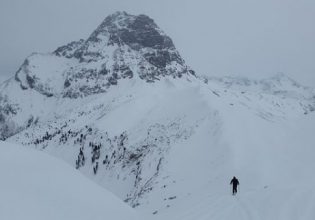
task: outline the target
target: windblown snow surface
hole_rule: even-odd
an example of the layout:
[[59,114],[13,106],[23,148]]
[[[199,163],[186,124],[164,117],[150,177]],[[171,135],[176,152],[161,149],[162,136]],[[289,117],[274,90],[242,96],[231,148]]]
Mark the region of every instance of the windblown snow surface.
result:
[[72,167],[60,160],[41,152],[5,142],[0,142],[0,172],[1,176],[0,187],[0,219],[7,220],[34,220],[38,219],[53,220],[67,220],[74,219],[78,220],[97,219],[121,219],[119,220],[139,219],[134,210],[126,205],[112,194],[86,178]]
[[[51,112],[58,112],[58,117],[51,113],[39,122],[9,139],[10,142],[17,142],[27,146],[33,146],[29,141],[52,131],[67,119],[66,131],[70,130],[84,132],[85,125],[93,126],[93,132],[88,134],[84,146],[90,141],[105,143],[101,150],[101,159],[117,148],[115,136],[125,132],[128,138],[124,143],[128,156],[126,160],[114,160],[106,166],[100,160],[97,175],[92,172],[94,164],[90,162],[90,148],[85,147],[84,152],[88,162],[80,169],[85,175],[130,204],[147,219],[175,219],[188,220],[219,219],[274,219],[281,220],[300,219],[311,220],[315,218],[315,180],[314,171],[315,115],[312,107],[313,101],[312,90],[284,84],[289,80],[282,75],[270,81],[267,91],[259,87],[265,83],[253,83],[254,86],[242,85],[234,78],[232,83],[227,79],[210,79],[205,83],[198,79],[174,79],[166,78],[154,84],[149,84],[134,80],[128,80],[106,94],[85,99],[86,104],[82,106],[82,100],[67,100],[57,104]],[[35,147],[63,159],[74,166],[81,144],[73,144],[74,137],[65,143],[60,141],[58,136]],[[98,202],[99,195],[94,199],[94,187],[81,187],[80,179],[73,182],[76,191],[77,184],[88,200],[86,210],[95,205],[100,212],[100,220],[108,206],[107,195],[101,196],[106,202]],[[11,182],[12,174],[10,164],[16,167],[13,156],[3,156],[8,164],[1,166],[1,173],[10,173],[6,180]],[[240,179],[240,192],[235,196],[231,196],[230,179],[235,175]],[[271,86],[274,82],[277,87],[284,86],[288,92],[273,92]],[[25,179],[29,179],[32,172],[31,168],[22,173]],[[35,167],[44,166],[45,161],[33,161]],[[42,172],[44,182],[51,171]],[[18,159],[22,170],[24,166],[23,157]],[[52,182],[66,178],[54,179],[46,183],[49,187]],[[100,138],[100,134],[107,135],[107,141]],[[62,195],[68,183],[64,183],[65,187],[59,190]],[[140,157],[134,163],[134,157]],[[72,207],[79,211],[83,209]],[[74,195],[65,195],[70,198]]]

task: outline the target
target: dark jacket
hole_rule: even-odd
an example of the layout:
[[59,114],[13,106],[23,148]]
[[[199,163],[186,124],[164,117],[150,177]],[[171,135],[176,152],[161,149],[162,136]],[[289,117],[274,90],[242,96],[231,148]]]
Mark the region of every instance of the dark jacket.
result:
[[239,182],[237,178],[233,177],[233,178],[230,183],[230,184],[234,184],[232,185],[235,186],[239,185]]

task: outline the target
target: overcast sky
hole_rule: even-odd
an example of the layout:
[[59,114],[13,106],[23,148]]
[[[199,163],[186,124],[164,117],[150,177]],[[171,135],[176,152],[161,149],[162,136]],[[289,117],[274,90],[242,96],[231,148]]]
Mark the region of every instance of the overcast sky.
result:
[[47,52],[52,51],[59,46],[74,40],[87,37],[102,21],[106,16],[118,10],[134,14],[146,14],[153,18],[156,22],[173,40],[176,46],[188,64],[199,73],[210,75],[235,75],[248,76],[254,78],[263,78],[281,72],[290,76],[303,84],[315,87],[315,0],[175,0],[0,0],[0,77],[12,76],[27,56],[33,52]]

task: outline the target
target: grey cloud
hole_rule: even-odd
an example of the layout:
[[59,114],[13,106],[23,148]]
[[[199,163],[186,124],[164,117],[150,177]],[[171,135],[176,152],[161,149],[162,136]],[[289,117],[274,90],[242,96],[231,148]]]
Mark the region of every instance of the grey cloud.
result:
[[34,51],[41,52],[48,52],[70,41],[87,37],[107,15],[118,10],[136,14],[144,13],[152,17],[161,28],[171,36],[178,49],[189,65],[199,73],[210,75],[243,75],[256,78],[263,78],[279,72],[285,73],[306,85],[315,86],[315,30],[314,26],[315,16],[315,0],[268,0],[260,1],[238,0],[223,0],[219,1],[209,0],[131,0],[40,0],[0,0],[0,75],[13,74],[18,68],[24,58]]

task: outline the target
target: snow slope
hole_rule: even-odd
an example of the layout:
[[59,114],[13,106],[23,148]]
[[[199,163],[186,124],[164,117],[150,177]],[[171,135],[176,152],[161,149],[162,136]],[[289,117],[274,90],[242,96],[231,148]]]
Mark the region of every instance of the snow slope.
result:
[[[81,107],[82,100],[62,103],[58,108],[58,118],[50,116],[9,139],[9,141],[18,142],[32,147],[36,138],[45,136],[45,132],[51,134],[62,126],[61,133],[35,146],[65,160],[74,166],[79,150],[82,146],[87,163],[79,168],[84,174],[132,205],[140,212],[157,219],[230,219],[233,215],[235,219],[281,219],[314,219],[314,191],[312,187],[315,183],[315,179],[311,174],[315,165],[313,158],[315,139],[313,133],[315,126],[315,115],[311,108],[313,100],[310,92],[306,98],[262,91],[257,88],[228,88],[215,81],[204,82],[194,79],[171,79],[167,78],[154,84],[148,84],[134,80],[122,81],[120,87],[104,95],[85,100],[85,105]],[[230,196],[229,181],[234,174],[241,182],[240,194],[235,197]],[[88,142],[101,143],[100,158],[91,163],[92,154]],[[60,141],[60,136],[70,131],[79,133],[75,137],[69,136],[66,142]],[[118,156],[111,159],[109,164],[102,164],[106,154],[112,157],[114,150]],[[82,143],[76,142],[81,133],[86,137]],[[98,172],[94,174],[93,169],[98,160]],[[301,199],[306,199],[304,205],[298,205]],[[123,157],[122,146],[126,147],[126,153]],[[294,87],[287,86],[286,90],[291,92]],[[93,128],[90,133],[86,126]]]
[[[253,109],[240,105],[222,105],[222,98],[216,97],[210,103],[217,108],[221,119],[221,125],[220,132],[213,135],[206,131],[213,127],[213,123],[207,123],[197,137],[185,144],[177,147],[182,149],[172,148],[173,154],[167,167],[172,170],[173,177],[177,176],[177,182],[168,195],[176,196],[176,199],[171,200],[166,196],[165,204],[157,209],[158,213],[153,216],[157,219],[216,219],[220,220],[231,219],[273,219],[277,220],[296,219],[314,220],[315,214],[315,179],[313,172],[315,166],[314,157],[314,143],[315,113],[291,118],[273,118],[274,121],[267,120],[253,113]],[[240,193],[235,197],[231,196],[231,188],[229,188],[229,181],[235,175],[240,179]],[[221,143],[211,144],[211,139],[221,137]],[[236,101],[231,96],[229,102]]]
[[59,220],[82,219],[119,219],[124,220],[135,219],[139,219],[133,210],[114,196],[114,195],[87,179],[74,169],[63,162],[46,154],[20,146],[11,144],[4,142],[0,142],[0,172],[1,176],[0,187],[0,219],[10,220],[33,219]]

